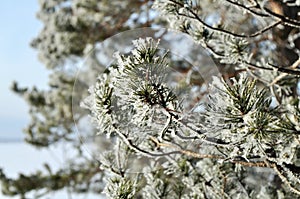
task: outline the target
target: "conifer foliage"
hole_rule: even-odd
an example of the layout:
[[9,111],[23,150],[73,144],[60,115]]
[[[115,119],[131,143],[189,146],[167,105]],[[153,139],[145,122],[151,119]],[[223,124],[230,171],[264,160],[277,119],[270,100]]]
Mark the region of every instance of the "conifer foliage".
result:
[[[226,82],[221,77],[215,77],[211,85],[206,103],[195,105],[204,107],[204,111],[197,111],[197,106],[189,113],[182,112],[179,96],[168,86],[163,74],[168,65],[164,56],[156,56],[157,44],[150,38],[134,41],[136,47],[128,56],[116,54],[117,66],[109,69],[109,73],[101,75],[97,84],[90,89],[91,95],[86,101],[86,105],[90,110],[95,121],[99,128],[99,133],[109,134],[111,141],[119,143],[113,149],[114,153],[124,153],[124,147],[120,149],[119,145],[126,145],[128,152],[136,154],[135,158],[148,157],[147,163],[154,166],[145,165],[142,169],[131,172],[134,166],[126,163],[131,155],[121,155],[118,162],[112,161],[109,167],[113,168],[116,177],[109,181],[106,193],[113,198],[124,190],[132,189],[125,198],[130,198],[133,193],[136,197],[141,194],[146,198],[167,198],[178,197],[183,198],[200,197],[216,198],[257,197],[276,197],[280,194],[294,195],[299,193],[299,168],[295,162],[298,158],[299,133],[297,129],[286,128],[294,125],[290,119],[291,115],[284,105],[272,105],[272,95],[264,88],[259,88],[256,81],[244,72]],[[261,182],[268,182],[268,187],[258,186],[248,178],[262,171],[265,175]],[[281,183],[266,179],[280,177]],[[143,179],[143,184],[136,184],[137,179]],[[110,162],[106,157],[99,162]],[[276,192],[277,186],[281,186],[282,190]],[[180,192],[177,194],[178,188],[180,184]],[[203,120],[193,120],[198,117]]]
[[[299,96],[300,54],[300,1],[254,0],[187,0],[119,1],[115,4],[108,1],[73,1],[54,1],[53,5],[45,2],[41,4],[48,18],[42,17],[45,24],[54,24],[57,29],[44,29],[39,38],[45,37],[56,38],[59,34],[61,39],[69,38],[66,43],[49,43],[37,38],[34,43],[47,67],[54,71],[50,83],[50,91],[43,92],[36,89],[23,89],[14,84],[13,90],[29,101],[33,121],[27,132],[27,142],[39,147],[48,147],[56,143],[63,142],[71,143],[78,151],[78,159],[55,173],[46,165],[48,173],[39,172],[31,175],[22,175],[16,179],[9,179],[1,169],[2,192],[8,195],[19,195],[25,198],[30,191],[34,190],[38,193],[47,190],[42,195],[68,187],[75,192],[85,192],[105,193],[107,198],[187,198],[300,198],[300,100]],[[196,44],[202,46],[214,61],[219,71],[210,82],[206,82],[208,73],[195,76],[195,67],[186,67],[183,62],[177,61],[168,49],[164,49],[160,39],[147,37],[134,39],[132,49],[129,53],[114,52],[114,61],[108,66],[96,60],[95,54],[89,54],[90,65],[96,65],[97,70],[91,72],[92,76],[97,76],[97,80],[91,86],[77,77],[77,82],[83,89],[84,97],[72,94],[70,87],[76,80],[75,74],[66,69],[67,62],[82,58],[90,48],[118,31],[151,25],[156,28],[172,28],[191,37]],[[107,146],[97,151],[94,159],[89,159],[82,154],[82,147],[76,139],[73,120],[77,122],[88,115],[94,125],[90,130],[95,139],[100,137],[99,146]],[[85,110],[84,115],[72,113],[70,102],[73,98]],[[118,5],[121,18],[114,18],[114,13],[110,11],[110,4]],[[197,54],[182,47],[182,54],[188,53],[197,58]],[[132,2],[134,6],[122,17],[122,13]],[[61,16],[66,12],[68,17],[61,21]],[[77,37],[61,37],[68,34],[74,35]]]

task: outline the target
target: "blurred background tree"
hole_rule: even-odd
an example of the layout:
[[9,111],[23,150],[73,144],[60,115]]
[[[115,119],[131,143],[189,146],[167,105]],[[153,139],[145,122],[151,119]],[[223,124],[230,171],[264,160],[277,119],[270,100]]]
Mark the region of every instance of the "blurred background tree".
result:
[[[45,25],[36,38],[31,42],[31,46],[37,50],[40,61],[51,71],[49,78],[49,89],[41,90],[35,87],[31,88],[21,88],[16,81],[12,84],[12,90],[26,100],[30,108],[29,113],[31,117],[31,121],[24,131],[26,142],[38,148],[45,148],[62,143],[70,143],[71,146],[70,151],[78,151],[78,159],[73,161],[66,161],[65,167],[54,173],[47,166],[48,174],[40,171],[28,176],[23,175],[16,179],[8,179],[1,170],[2,191],[5,195],[19,195],[23,197],[29,192],[33,190],[38,191],[37,195],[59,190],[70,186],[74,192],[82,192],[93,191],[99,193],[102,191],[102,176],[99,170],[99,163],[92,158],[82,155],[82,144],[76,131],[75,124],[82,117],[79,115],[73,117],[72,110],[72,99],[77,99],[72,94],[74,84],[76,80],[76,72],[85,58],[91,65],[96,64],[95,69],[99,72],[105,69],[107,63],[99,63],[94,54],[89,52],[99,43],[120,32],[136,28],[147,27],[156,20],[148,15],[151,10],[152,1],[141,1],[137,0],[129,1],[100,1],[94,0],[90,1],[82,0],[39,0],[40,9],[37,13],[37,17]],[[82,82],[82,86],[86,86],[86,82]],[[97,71],[93,75],[97,77]],[[88,173],[84,174],[85,168]]]
[[[29,102],[31,121],[25,131],[25,141],[34,146],[46,148],[60,143],[70,143],[77,154],[76,158],[67,161],[63,168],[55,172],[45,163],[47,173],[39,171],[31,175],[21,175],[16,179],[9,178],[1,170],[2,192],[7,195],[19,195],[25,199],[28,192],[35,191],[37,197],[66,187],[73,192],[91,192],[100,193],[105,189],[106,193],[113,198],[136,198],[140,197],[149,198],[192,198],[202,198],[235,197],[239,194],[243,197],[297,197],[293,194],[299,190],[299,172],[293,172],[299,168],[299,139],[297,127],[299,118],[298,101],[298,87],[300,43],[299,1],[255,0],[251,1],[245,0],[241,1],[223,0],[218,1],[208,0],[203,1],[191,0],[158,0],[154,1],[140,0],[112,1],[82,0],[39,0],[40,8],[37,14],[38,19],[44,23],[44,27],[31,44],[39,52],[39,58],[51,72],[48,90],[40,90],[36,88],[23,88],[13,82],[12,90]],[[257,86],[266,89],[274,104],[284,106],[275,113],[287,118],[291,115],[284,115],[291,105],[296,108],[292,110],[293,119],[282,119],[279,130],[285,132],[287,128],[295,141],[282,148],[288,151],[290,159],[279,164],[277,170],[291,171],[293,178],[284,175],[275,177],[268,172],[263,173],[262,179],[255,177],[261,171],[246,165],[248,154],[240,154],[236,151],[219,149],[223,146],[214,145],[209,147],[225,154],[228,164],[217,165],[216,161],[204,159],[186,154],[168,157],[164,164],[151,164],[147,167],[149,175],[132,177],[115,170],[112,162],[121,154],[125,157],[132,152],[114,136],[113,141],[105,139],[106,135],[98,135],[97,139],[100,147],[91,157],[84,154],[81,140],[76,131],[76,126],[89,112],[74,112],[73,104],[79,104],[88,93],[87,88],[90,83],[84,81],[87,77],[81,79],[76,76],[79,66],[84,60],[94,72],[86,71],[85,75],[95,80],[99,73],[110,73],[105,69],[108,65],[105,59],[99,59],[93,49],[103,41],[120,32],[142,27],[163,27],[178,30],[189,35],[207,50],[217,66],[227,84],[236,86],[242,84],[251,91],[240,97],[248,97],[255,93],[252,86],[245,81],[232,82],[229,78],[238,76],[240,72],[246,71],[257,82]],[[220,110],[208,109],[212,113],[219,113],[223,118],[218,126],[210,126],[210,131],[218,128],[240,132],[240,117],[228,119],[232,125],[224,124],[228,116],[220,104]],[[263,159],[258,151],[255,158],[271,165],[271,160],[276,161],[283,156],[275,146],[264,151]],[[173,60],[176,70],[186,74],[193,69]],[[111,149],[99,163],[95,157],[104,149]],[[154,138],[154,151],[163,148],[164,144]],[[107,45],[104,49],[117,49],[121,46],[115,41]],[[278,179],[298,179],[297,183],[291,182],[288,187]],[[218,139],[232,142],[230,137],[214,135],[213,136],[218,145]],[[240,168],[233,162],[244,161],[245,171],[237,172]],[[208,170],[209,177],[194,168],[199,166]],[[266,118],[254,114],[258,121],[254,124],[245,122],[251,127]],[[201,127],[203,120],[190,118],[195,125]],[[97,129],[91,132],[91,139],[96,139]],[[77,89],[82,88],[82,93],[72,92],[75,84]],[[107,180],[109,171],[118,176]],[[203,140],[196,136],[192,139],[201,143]],[[263,113],[263,108],[257,105],[258,113]],[[232,97],[234,93],[230,95],[218,97],[226,99]],[[259,103],[263,103],[267,95],[261,95],[262,99]],[[202,87],[203,82],[198,80],[197,86]],[[232,193],[242,187],[242,192]],[[113,52],[109,51],[106,55],[111,56]],[[261,181],[259,185],[252,180]],[[260,189],[263,184],[269,185]],[[163,127],[158,125],[157,131]],[[226,180],[233,182],[226,184]]]

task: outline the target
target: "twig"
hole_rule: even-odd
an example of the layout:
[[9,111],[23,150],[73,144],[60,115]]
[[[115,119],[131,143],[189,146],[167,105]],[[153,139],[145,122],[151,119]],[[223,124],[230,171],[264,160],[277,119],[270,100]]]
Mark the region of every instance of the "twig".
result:
[[[289,74],[287,73],[283,73],[281,74],[274,79],[268,86],[272,86],[282,79],[283,78]],[[296,69],[300,64],[300,56],[297,61],[296,61],[289,67],[287,68],[291,69]],[[275,66],[278,68],[280,67]],[[292,70],[294,71],[296,70]]]
[[296,62],[289,67],[288,68],[284,67],[277,66],[273,64],[269,63],[267,64],[270,66],[281,72],[294,75],[300,75],[300,70],[293,70],[298,67],[300,63],[300,57]]
[[287,17],[276,13],[266,7],[262,7],[264,8],[260,8],[262,9],[271,16],[278,19],[284,24],[288,26],[291,26],[296,28],[300,28],[300,22],[298,21]]
[[175,113],[168,112],[167,113],[171,115],[177,123],[185,127],[195,133],[196,133],[198,139],[201,139],[202,141],[207,143],[210,144],[218,146],[228,146],[232,144],[226,142],[222,140],[217,139],[209,137],[208,137],[204,134],[208,132],[205,132],[200,129],[195,128],[187,124],[180,119],[179,116],[174,114]]
[[115,129],[115,131],[117,134],[129,148],[136,152],[141,154],[147,157],[158,157],[167,156],[172,154],[176,154],[180,153],[179,151],[175,151],[164,153],[156,153],[150,152],[140,148],[132,143],[132,142],[127,136],[122,133],[117,129]]
[[277,165],[275,164],[274,163],[273,168],[274,170],[283,182],[288,186],[291,191],[299,195],[300,195],[300,191],[292,186],[290,182],[288,180],[282,173],[279,169]]
[[[278,25],[283,22],[280,20],[279,20],[260,30],[252,34],[248,35],[243,35],[235,33],[232,32],[227,30],[216,27],[214,27],[206,23],[190,8],[183,6],[185,5],[181,3],[173,0],[168,0],[171,2],[182,7],[184,7],[192,14],[193,18],[194,19],[195,19],[208,29],[223,33],[234,37],[245,38],[251,38],[256,37],[260,35],[274,27]],[[191,16],[188,16],[184,14],[178,13],[179,15],[192,18]]]
[[163,140],[163,138],[169,127],[172,121],[172,116],[170,114],[166,117],[168,117],[167,121],[161,132],[159,136],[160,140]]
[[[300,70],[292,70],[298,67],[300,63],[300,58],[298,58],[298,60],[289,67],[288,68],[284,67],[277,66],[269,63],[267,65],[271,67],[269,67],[259,66],[255,64],[248,62],[244,60],[240,59],[237,61],[243,64],[245,64],[251,68],[255,69],[261,69],[271,71],[278,71],[287,74],[296,75],[300,75]],[[225,56],[217,52],[206,42],[205,43],[205,47],[212,53],[217,57],[220,58],[225,58]]]
[[269,15],[259,12],[256,11],[244,5],[234,1],[230,0],[224,0],[227,1],[229,3],[234,5],[247,11],[255,15],[262,17],[270,17]]
[[[148,157],[153,157],[168,156],[174,154],[181,154],[200,159],[206,158],[220,160],[225,160],[227,159],[223,156],[217,155],[204,154],[200,154],[196,152],[189,150],[183,150],[181,149],[165,153],[155,153],[151,152],[141,149],[133,144],[132,143],[126,136],[117,130],[116,131],[117,133],[122,139],[129,148]],[[250,167],[257,167],[270,168],[274,169],[274,170],[285,184],[289,187],[291,191],[299,195],[300,195],[300,191],[293,187],[286,177],[285,177],[279,169],[278,165],[276,163],[267,161],[261,161],[253,162],[239,161],[231,160],[228,162],[235,164],[239,164],[243,166]],[[162,143],[158,141],[155,137],[150,137],[150,138],[157,146],[176,149],[178,148],[174,145],[167,143]]]

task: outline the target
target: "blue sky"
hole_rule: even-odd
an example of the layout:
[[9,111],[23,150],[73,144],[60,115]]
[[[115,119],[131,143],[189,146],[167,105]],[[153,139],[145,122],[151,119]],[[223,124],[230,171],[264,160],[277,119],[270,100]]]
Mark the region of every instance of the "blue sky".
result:
[[0,67],[1,69],[0,78],[0,141],[4,138],[13,139],[22,137],[22,128],[24,128],[29,121],[28,110],[25,102],[9,90],[10,85],[14,80],[18,81],[21,86],[29,86],[36,85],[39,87],[46,87],[48,73],[44,66],[38,61],[36,51],[30,47],[29,43],[39,32],[42,28],[42,24],[35,17],[39,7],[37,0],[30,0],[24,1],[10,0],[8,1],[2,1],[0,8],[0,22],[1,26],[0,37]]
[[[14,79],[18,82],[20,86],[31,86],[35,85],[40,88],[45,88],[48,81],[48,72],[43,65],[38,60],[36,51],[29,46],[31,40],[37,35],[43,26],[36,18],[36,13],[39,9],[38,0],[10,0],[1,2],[0,11],[0,70],[1,68],[0,77],[0,166],[8,176],[13,178],[18,176],[20,172],[26,174],[34,172],[38,169],[44,170],[43,163],[46,162],[55,170],[64,166],[65,160],[73,156],[66,151],[68,146],[62,145],[54,146],[47,150],[44,149],[38,150],[27,144],[22,142],[23,135],[22,130],[29,122],[28,108],[25,101],[13,93],[9,89]],[[72,194],[72,198],[81,199],[95,199],[103,198],[103,196],[91,194]],[[70,198],[67,194],[65,190],[45,196],[45,198],[59,199],[66,198]],[[0,190],[0,199],[16,199],[20,197],[12,198],[3,196]],[[17,142],[4,142],[2,141],[15,139],[20,140]]]
[[[36,171],[36,169],[43,169],[43,163],[46,162],[55,170],[63,166],[65,158],[72,156],[67,154],[65,146],[55,146],[47,150],[37,150],[31,146],[21,142],[23,135],[22,130],[29,121],[28,108],[24,100],[12,93],[9,88],[14,80],[18,81],[21,86],[31,86],[35,85],[39,88],[46,88],[48,80],[48,72],[43,65],[37,60],[37,52],[30,47],[29,43],[39,32],[42,28],[42,24],[36,19],[35,15],[39,8],[38,0],[28,0],[24,1],[18,0],[1,1],[0,12],[0,24],[1,28],[0,33],[0,102],[0,166],[9,177],[17,177],[19,172],[27,174]],[[46,198],[60,199],[69,197],[65,190],[60,192],[51,194]],[[83,199],[102,198],[98,195],[88,194],[78,195],[72,194],[72,198]],[[4,197],[0,191],[0,199],[15,199],[20,197]],[[2,142],[5,140],[11,140],[18,139],[20,143]]]

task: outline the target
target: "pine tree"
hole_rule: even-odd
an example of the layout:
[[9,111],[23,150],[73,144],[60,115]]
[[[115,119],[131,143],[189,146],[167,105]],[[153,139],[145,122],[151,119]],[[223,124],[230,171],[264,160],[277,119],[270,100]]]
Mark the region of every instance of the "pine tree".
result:
[[[19,88],[15,83],[14,89],[30,102],[33,122],[27,131],[28,137],[26,141],[40,147],[47,147],[54,143],[63,141],[73,143],[80,153],[81,149],[75,138],[72,119],[78,121],[89,114],[95,127],[90,133],[101,138],[98,144],[105,143],[107,148],[99,150],[100,160],[78,161],[54,174],[49,167],[49,175],[39,173],[27,176],[22,175],[17,179],[8,179],[1,170],[3,190],[8,195],[20,195],[25,196],[28,191],[46,188],[50,192],[71,186],[75,192],[87,192],[93,190],[99,193],[103,190],[109,198],[296,198],[300,196],[299,100],[298,81],[300,61],[300,25],[299,18],[300,4],[297,0],[284,2],[273,0],[266,1],[200,0],[155,0],[153,8],[162,15],[157,16],[156,26],[163,26],[180,31],[192,38],[196,45],[201,45],[215,62],[220,73],[213,77],[210,83],[199,71],[201,66],[186,67],[186,60],[174,56],[171,51],[162,50],[169,35],[165,31],[160,38],[141,38],[133,41],[133,47],[130,52],[124,52],[122,48],[114,53],[114,61],[106,69],[104,64],[96,70],[97,79],[86,92],[86,98],[72,94],[71,88],[74,84],[76,77],[62,69],[53,74],[50,92],[41,92],[36,89],[28,90]],[[64,47],[59,40],[56,46],[63,51],[49,52],[50,45],[40,40],[35,44],[44,55],[45,63],[49,68],[66,67],[68,59],[83,56],[88,42],[95,46],[104,36],[96,32],[79,46],[69,39]],[[67,10],[71,8],[80,13],[82,8],[105,17],[112,13],[107,10],[96,10],[102,3],[90,1],[90,7],[80,1],[64,2],[52,1],[56,4],[42,4],[51,17],[58,10]],[[82,15],[85,25],[73,24],[74,19],[63,17],[69,25],[63,24],[51,34],[61,33],[68,27],[79,36],[84,35],[83,30],[92,30],[95,26],[94,21],[84,21],[86,15]],[[72,99],[81,104],[86,110],[75,116],[70,103]],[[144,5],[152,6],[152,1],[142,2],[137,0],[137,7],[132,6],[133,12],[145,9]],[[194,50],[181,48],[181,54],[199,58]],[[89,71],[79,74],[77,86],[87,87],[81,79]],[[119,5],[121,10],[123,4],[128,5],[134,1],[122,1]],[[120,16],[120,20],[124,19],[129,20],[131,14],[126,13],[127,18]],[[122,29],[115,28],[107,37]],[[44,120],[36,116],[42,113]],[[49,62],[54,56],[55,62]],[[57,22],[62,22],[57,15]],[[136,27],[143,26],[137,22]],[[41,50],[44,44],[46,51]],[[49,11],[49,5],[54,6]]]

